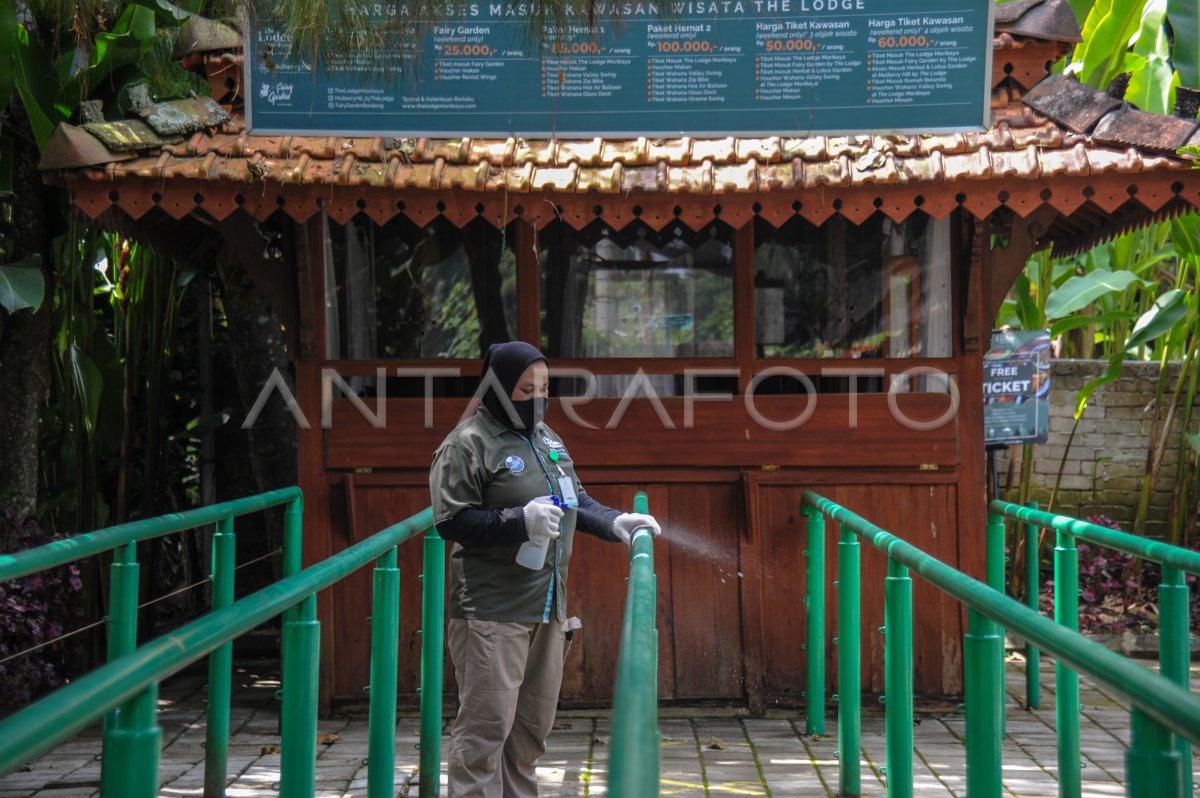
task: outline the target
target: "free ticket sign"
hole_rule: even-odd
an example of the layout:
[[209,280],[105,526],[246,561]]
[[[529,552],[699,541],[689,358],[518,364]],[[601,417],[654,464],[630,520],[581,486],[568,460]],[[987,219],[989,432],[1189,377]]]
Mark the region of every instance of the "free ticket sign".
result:
[[1006,445],[1047,442],[1048,436],[1050,373],[1050,337],[1048,331],[1008,331],[992,333],[991,348],[983,360],[984,383],[983,387],[985,439],[986,445]]
[[[480,2],[451,3],[417,41],[394,41],[384,53],[339,52],[316,64],[291,49],[282,24],[263,16],[246,30],[248,126],[261,134],[423,135],[607,137],[927,132],[983,129],[988,121],[993,0],[613,0],[567,9],[566,23],[545,31],[541,43],[530,36],[529,2]],[[394,0],[367,7],[380,20],[411,16],[410,0]]]

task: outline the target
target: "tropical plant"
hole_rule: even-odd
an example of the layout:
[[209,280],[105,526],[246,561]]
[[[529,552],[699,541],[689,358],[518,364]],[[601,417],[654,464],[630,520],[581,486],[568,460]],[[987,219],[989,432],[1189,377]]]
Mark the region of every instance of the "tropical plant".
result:
[[[1197,329],[1195,248],[1200,226],[1195,213],[1126,234],[1074,258],[1052,259],[1044,252],[1031,259],[997,322],[1030,329],[1048,328],[1060,344],[1061,356],[1096,357],[1108,360],[1104,373],[1084,386],[1077,395],[1073,422],[1050,501],[1053,505],[1076,429],[1096,389],[1117,379],[1126,360],[1155,360],[1161,365],[1152,413],[1134,530],[1143,532],[1152,490],[1162,468],[1174,418],[1182,406],[1181,451],[1176,473],[1170,536],[1174,542],[1191,538],[1197,486],[1194,476],[1195,449],[1188,438],[1195,398]],[[1083,39],[1062,67],[1092,87],[1105,88],[1119,75],[1128,75],[1125,98],[1147,112],[1165,113],[1173,106],[1176,87],[1200,85],[1200,17],[1194,2],[1169,0],[1072,0],[1071,5],[1082,24]],[[1028,494],[1030,451],[1025,450],[1019,492],[1022,502]],[[1165,364],[1178,360],[1182,365],[1171,386]]]
[[[80,614],[77,598],[83,586],[77,565],[71,564],[0,584],[0,712],[12,709],[59,685],[74,673],[78,663],[77,651],[61,639],[77,625]],[[17,519],[6,513],[0,515],[0,526],[4,531],[4,537],[15,540],[20,549],[51,543],[55,537],[44,532],[33,518]]]

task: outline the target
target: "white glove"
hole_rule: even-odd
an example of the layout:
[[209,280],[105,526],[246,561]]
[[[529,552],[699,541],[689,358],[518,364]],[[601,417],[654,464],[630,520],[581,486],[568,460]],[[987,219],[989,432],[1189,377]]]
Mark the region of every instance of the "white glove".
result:
[[526,530],[529,537],[557,538],[560,534],[560,521],[564,514],[563,510],[554,504],[546,497],[539,497],[528,502],[523,508]]
[[627,545],[631,545],[632,536],[635,530],[644,527],[649,528],[654,536],[659,536],[661,532],[661,527],[653,516],[634,513],[624,513],[615,518],[612,525],[612,531],[615,536]]

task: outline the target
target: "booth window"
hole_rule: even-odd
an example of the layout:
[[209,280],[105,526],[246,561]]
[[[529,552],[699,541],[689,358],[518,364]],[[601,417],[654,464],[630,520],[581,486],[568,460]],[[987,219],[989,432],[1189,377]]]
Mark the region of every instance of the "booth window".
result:
[[672,223],[657,232],[637,221],[618,231],[599,220],[579,232],[561,221],[550,224],[539,235],[542,346],[552,358],[661,358],[684,357],[724,358],[733,357],[733,299],[732,228],[717,221],[695,231],[680,223]]
[[950,220],[935,220],[919,212],[898,224],[878,212],[859,227],[836,215],[819,228],[798,215],[777,228],[758,218],[755,223],[755,277],[756,355],[761,358],[870,358],[951,357],[952,351]]
[[421,228],[400,214],[381,227],[360,214],[344,226],[324,218],[326,325],[327,356],[331,359],[399,359],[480,358],[490,344],[517,338],[516,262],[509,230],[500,230],[479,218],[460,229],[441,216]]

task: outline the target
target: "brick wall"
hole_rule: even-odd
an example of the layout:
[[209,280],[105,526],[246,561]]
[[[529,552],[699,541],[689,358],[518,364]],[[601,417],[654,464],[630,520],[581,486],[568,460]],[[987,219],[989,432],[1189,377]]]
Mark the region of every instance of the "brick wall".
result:
[[[1147,454],[1151,412],[1159,369],[1157,363],[1126,363],[1119,379],[1096,390],[1079,424],[1066,460],[1055,509],[1080,517],[1100,512],[1128,526],[1134,521]],[[1070,435],[1078,389],[1105,371],[1106,362],[1086,360],[1055,360],[1052,365],[1049,442],[1034,446],[1032,498],[1044,506],[1050,495]],[[1182,405],[1177,409],[1168,440],[1168,447],[1152,497],[1148,525],[1149,534],[1158,538],[1165,535],[1178,459]],[[1018,470],[1013,475],[1014,486],[1019,479],[1020,448],[996,454],[1002,492],[1008,475],[1008,454],[1015,456]],[[1172,391],[1179,365],[1170,365],[1167,392]],[[1193,410],[1191,429],[1195,431],[1200,418],[1200,407]]]

